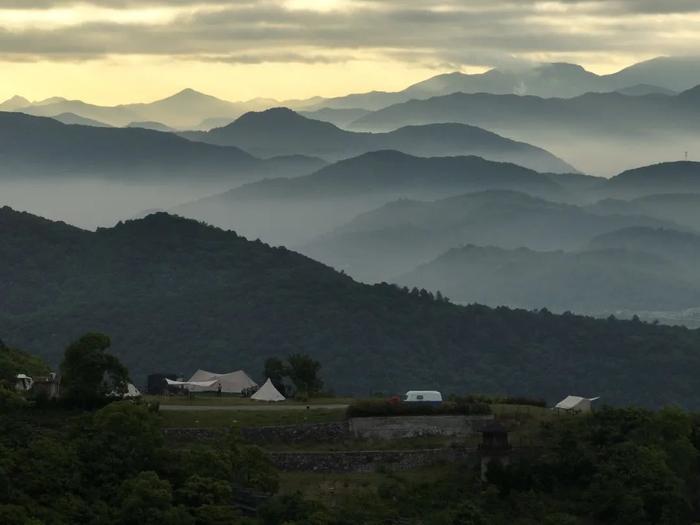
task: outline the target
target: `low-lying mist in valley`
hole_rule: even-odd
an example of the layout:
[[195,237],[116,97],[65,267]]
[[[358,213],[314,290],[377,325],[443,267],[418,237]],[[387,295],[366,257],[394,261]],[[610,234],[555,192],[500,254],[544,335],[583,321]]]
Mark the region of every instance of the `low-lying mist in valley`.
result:
[[167,182],[155,183],[112,182],[107,180],[81,178],[54,180],[16,181],[0,181],[0,204],[87,229],[112,226],[119,221],[130,219],[157,210],[167,210],[186,202],[201,198],[227,190],[229,186],[225,183],[193,184]]

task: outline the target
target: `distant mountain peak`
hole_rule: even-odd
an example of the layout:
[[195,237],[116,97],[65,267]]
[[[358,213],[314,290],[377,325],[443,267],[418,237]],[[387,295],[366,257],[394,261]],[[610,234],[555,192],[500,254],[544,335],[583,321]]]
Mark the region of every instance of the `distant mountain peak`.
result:
[[4,102],[0,103],[0,110],[7,110],[12,111],[26,107],[30,106],[31,102],[27,99],[19,95],[15,95]]
[[260,127],[269,128],[273,126],[280,130],[293,131],[301,126],[309,130],[312,128],[322,130],[339,129],[331,123],[315,120],[305,117],[286,107],[277,107],[259,111],[253,111],[246,113],[222,129],[231,129],[247,127]]
[[700,100],[700,85],[698,85],[694,87],[683,92],[679,94],[679,97],[687,99],[696,99]]
[[192,97],[211,96],[191,88],[185,88],[171,96],[170,98],[179,97]]
[[238,120],[241,120],[247,118],[292,118],[298,120],[311,120],[286,107],[275,107],[260,111],[251,111],[241,116]]
[[541,64],[534,69],[541,70],[567,70],[581,72],[588,72],[584,67],[578,64],[571,63],[565,62],[555,62],[551,63],[547,63]]
[[186,88],[170,96],[155,102],[155,103],[170,102],[194,102],[202,100],[211,100],[215,101],[226,102],[221,99],[198,91],[191,88]]
[[31,104],[29,100],[19,95],[14,95],[9,99],[4,102],[5,103],[10,103],[8,102],[15,103],[24,103],[28,105]]
[[[33,106],[42,106],[56,104],[64,102],[68,102],[68,99],[63,97],[56,96],[52,97],[38,101],[32,103]],[[85,102],[79,101],[83,104]]]

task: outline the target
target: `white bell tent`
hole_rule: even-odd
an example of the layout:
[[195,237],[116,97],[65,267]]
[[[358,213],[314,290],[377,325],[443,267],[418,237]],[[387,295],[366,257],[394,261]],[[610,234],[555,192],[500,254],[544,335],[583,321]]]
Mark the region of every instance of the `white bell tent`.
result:
[[264,385],[257,390],[251,397],[252,400],[261,401],[274,402],[283,401],[286,399],[277,389],[272,382],[270,378],[268,378]]

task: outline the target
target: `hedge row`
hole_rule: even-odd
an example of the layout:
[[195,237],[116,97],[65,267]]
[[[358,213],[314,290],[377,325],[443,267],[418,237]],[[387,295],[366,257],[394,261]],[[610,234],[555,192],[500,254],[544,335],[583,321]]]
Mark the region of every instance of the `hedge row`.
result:
[[548,403],[543,399],[514,396],[493,396],[477,394],[460,397],[450,397],[450,401],[461,403],[497,404],[530,406],[539,407],[546,407]]

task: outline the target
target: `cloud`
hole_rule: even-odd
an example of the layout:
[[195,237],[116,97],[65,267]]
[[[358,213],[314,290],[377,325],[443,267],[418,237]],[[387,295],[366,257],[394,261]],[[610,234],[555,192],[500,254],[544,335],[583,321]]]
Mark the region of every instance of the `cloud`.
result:
[[[326,1],[315,10],[313,0],[293,4],[283,0],[240,1],[206,0],[86,0],[82,2],[37,0],[0,0],[0,57],[9,60],[85,60],[122,55],[167,55],[189,60],[238,64],[274,62],[329,63],[361,59],[388,59],[437,67],[517,65],[545,57],[551,59],[608,54],[638,56],[688,53],[700,47],[700,3],[696,0],[567,0],[545,1],[521,0],[346,0]],[[168,7],[168,17],[139,17],[139,11],[155,7]],[[12,10],[18,21],[14,25],[4,24],[3,10]],[[120,21],[113,13],[128,10],[133,16]],[[51,23],[55,11],[57,23]],[[32,23],[34,17],[43,23]]]

